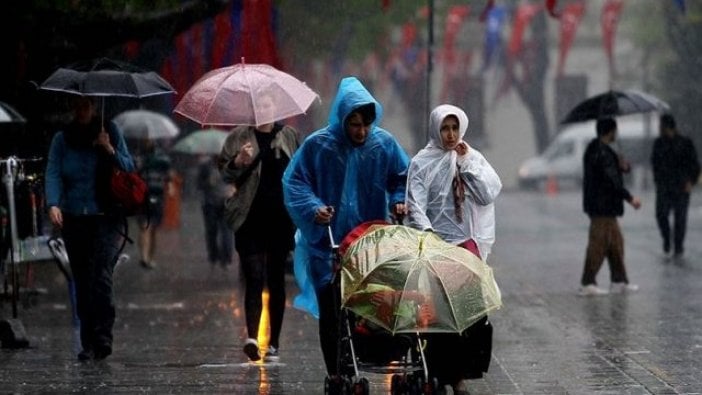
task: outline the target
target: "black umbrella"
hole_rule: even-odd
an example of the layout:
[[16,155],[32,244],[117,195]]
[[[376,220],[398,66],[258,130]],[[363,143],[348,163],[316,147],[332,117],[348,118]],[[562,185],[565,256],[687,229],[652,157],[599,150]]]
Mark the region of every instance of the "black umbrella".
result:
[[610,90],[610,91],[588,98],[574,107],[561,122],[562,124],[570,123],[574,123],[597,119],[605,117],[615,117],[623,115],[649,112],[654,111],[664,112],[669,110],[669,105],[656,97],[646,93],[633,90],[619,91]]
[[66,67],[59,68],[53,73],[41,84],[40,89],[87,96],[110,97],[114,96],[140,98],[158,95],[175,93],[174,88],[164,79],[155,72],[144,70],[128,63],[118,61],[105,58],[95,60],[75,63]]

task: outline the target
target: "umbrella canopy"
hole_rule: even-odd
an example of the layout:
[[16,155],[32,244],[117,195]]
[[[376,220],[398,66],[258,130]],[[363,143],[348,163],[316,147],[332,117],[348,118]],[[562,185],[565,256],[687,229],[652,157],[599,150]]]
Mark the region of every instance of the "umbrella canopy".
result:
[[132,110],[126,111],[116,116],[113,120],[120,128],[126,138],[141,139],[154,139],[175,138],[180,132],[178,126],[169,117],[157,112],[141,109],[143,110]]
[[11,106],[5,103],[0,101],[0,123],[26,123],[26,119],[21,115]]
[[220,126],[250,125],[259,126],[305,113],[318,95],[303,82],[288,74],[266,64],[247,64],[241,63],[233,66],[216,69],[207,73],[196,82],[185,94],[173,111],[203,125]]
[[633,90],[619,91],[611,90],[587,99],[575,106],[566,116],[561,123],[574,123],[598,119],[604,117],[615,117],[623,115],[649,112],[654,111],[669,111],[669,105],[656,97],[646,93]]
[[172,86],[155,72],[144,70],[130,64],[105,58],[95,60],[75,63],[69,66],[60,68],[53,73],[40,85],[40,89],[87,96],[93,96],[110,97],[115,96],[141,98],[158,95],[176,93]]
[[212,155],[220,153],[225,140],[229,134],[228,132],[217,129],[206,129],[204,130],[196,131],[191,133],[187,136],[179,140],[171,149],[173,151],[189,154],[207,154]]
[[360,237],[350,244],[342,259],[341,281],[342,306],[393,333],[413,332],[461,332],[491,311],[501,306],[501,295],[490,267],[469,251],[445,242],[433,233],[420,231],[401,225],[371,225]]

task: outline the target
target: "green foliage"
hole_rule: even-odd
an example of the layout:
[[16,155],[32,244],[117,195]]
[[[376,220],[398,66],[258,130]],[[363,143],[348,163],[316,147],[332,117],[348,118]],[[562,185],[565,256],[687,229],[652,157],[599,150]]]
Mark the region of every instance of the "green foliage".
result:
[[33,2],[32,8],[37,11],[66,11],[75,12],[81,15],[102,14],[120,13],[132,11],[136,12],[143,11],[156,10],[164,8],[170,8],[181,3],[179,0],[85,0],[82,1],[70,0],[38,0]]

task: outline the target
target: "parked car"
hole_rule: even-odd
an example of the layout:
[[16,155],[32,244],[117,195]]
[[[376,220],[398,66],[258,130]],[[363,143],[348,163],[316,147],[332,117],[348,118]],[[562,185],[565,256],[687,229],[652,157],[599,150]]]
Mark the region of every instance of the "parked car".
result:
[[[578,186],[582,185],[583,169],[583,155],[588,143],[596,137],[595,120],[586,122],[564,125],[542,154],[529,158],[522,163],[518,170],[518,185],[524,189],[540,189],[545,187],[547,181],[551,180],[557,182],[559,186]],[[653,140],[658,134],[658,116],[652,113],[647,129],[645,115],[635,115],[625,116],[617,118],[618,128],[617,140],[613,144],[613,148],[623,156],[634,167],[648,167],[650,154]]]

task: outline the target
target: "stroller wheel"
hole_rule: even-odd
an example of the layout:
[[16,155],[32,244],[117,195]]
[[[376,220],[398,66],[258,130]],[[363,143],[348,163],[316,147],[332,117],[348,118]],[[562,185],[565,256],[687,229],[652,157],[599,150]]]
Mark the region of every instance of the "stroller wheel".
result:
[[334,377],[326,376],[324,383],[324,395],[343,395],[352,394],[352,387],[350,379],[347,377],[340,377],[338,376]]
[[399,374],[393,374],[391,380],[391,395],[402,395],[406,393],[407,385],[405,377]]
[[352,390],[352,394],[355,395],[369,395],[369,382],[367,378],[363,377],[362,377],[354,383]]

